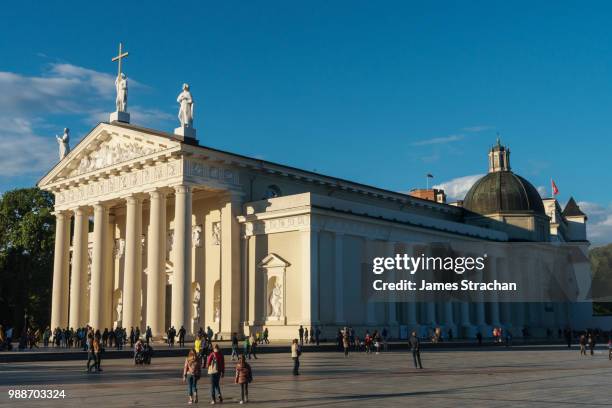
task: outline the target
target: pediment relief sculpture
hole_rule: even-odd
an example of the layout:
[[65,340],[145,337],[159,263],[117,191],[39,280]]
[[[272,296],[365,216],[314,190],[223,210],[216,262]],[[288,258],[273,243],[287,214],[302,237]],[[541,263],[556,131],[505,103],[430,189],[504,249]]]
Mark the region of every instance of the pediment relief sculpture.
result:
[[96,170],[116,164],[127,161],[153,153],[160,150],[155,148],[143,145],[135,142],[111,145],[109,144],[103,145],[97,150],[89,154],[81,159],[75,171],[74,176]]

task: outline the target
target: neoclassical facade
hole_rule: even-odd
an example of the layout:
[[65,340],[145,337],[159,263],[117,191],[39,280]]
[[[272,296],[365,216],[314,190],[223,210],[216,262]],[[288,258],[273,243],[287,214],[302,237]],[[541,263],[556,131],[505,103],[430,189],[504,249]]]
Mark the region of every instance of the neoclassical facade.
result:
[[[51,327],[79,327],[88,324],[96,328],[151,326],[154,336],[162,336],[169,326],[185,327],[189,334],[209,325],[222,339],[234,332],[247,334],[268,327],[273,338],[295,338],[298,326],[319,326],[328,337],[345,324],[361,329],[387,327],[395,337],[405,328],[425,330],[440,326],[465,336],[497,326],[520,328],[527,324],[537,331],[569,325],[573,313],[568,305],[430,302],[426,303],[364,302],[361,274],[373,251],[391,254],[402,250],[404,243],[440,241],[511,241],[516,227],[532,232],[522,239],[583,241],[586,249],[585,229],[571,223],[585,225],[586,217],[573,207],[566,217],[554,198],[544,209],[542,202],[523,216],[512,207],[495,214],[478,214],[461,206],[436,202],[202,146],[196,139],[115,121],[98,125],[37,184],[55,195],[56,232]],[[490,261],[499,276],[508,276],[517,265],[511,265],[502,254]],[[511,171],[493,166],[489,172]],[[487,224],[482,216],[492,219],[498,224]],[[479,192],[470,194],[473,205]],[[490,152],[499,159],[501,150]],[[511,218],[522,223],[503,222]]]

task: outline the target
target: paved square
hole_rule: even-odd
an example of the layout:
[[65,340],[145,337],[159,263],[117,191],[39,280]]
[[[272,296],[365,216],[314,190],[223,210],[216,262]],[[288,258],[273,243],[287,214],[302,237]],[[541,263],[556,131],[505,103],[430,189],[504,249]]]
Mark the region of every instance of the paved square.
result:
[[[291,361],[287,354],[261,354],[259,359],[251,361],[255,379],[250,388],[251,405],[270,407],[332,407],[367,406],[395,407],[418,406],[447,407],[494,407],[611,406],[612,363],[602,349],[593,356],[580,357],[577,351],[543,349],[538,351],[517,349],[457,350],[422,351],[424,370],[413,370],[412,356],[407,352],[391,352],[372,355],[353,353],[346,360],[341,353],[323,352],[319,353],[305,352],[302,357],[301,376],[296,378],[291,375]],[[171,407],[187,405],[186,390],[180,380],[183,358],[156,358],[150,367],[135,367],[127,360],[104,360],[102,374],[85,374],[85,361],[20,363],[0,364],[0,407],[65,407],[80,406],[121,407]],[[64,389],[67,397],[63,400],[9,400],[7,391],[12,388],[27,389]],[[239,387],[233,383],[233,363],[227,360],[228,374],[221,384],[226,403],[235,404],[239,398]],[[203,376],[199,384],[200,405],[208,405],[209,385],[207,376]]]

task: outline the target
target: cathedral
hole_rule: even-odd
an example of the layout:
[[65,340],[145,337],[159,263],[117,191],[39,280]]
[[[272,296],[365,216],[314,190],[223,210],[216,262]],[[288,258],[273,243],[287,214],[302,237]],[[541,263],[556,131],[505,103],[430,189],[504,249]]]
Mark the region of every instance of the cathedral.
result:
[[[484,240],[499,242],[574,242],[587,252],[586,216],[572,198],[563,209],[555,198],[542,198],[531,183],[510,170],[510,150],[499,141],[488,150],[488,173],[474,184],[462,202],[447,203],[443,191],[432,189],[401,193],[204,146],[198,141],[193,124],[193,105],[187,83],[179,97],[181,127],[170,133],[133,125],[120,102],[108,123],[99,123],[72,150],[60,139],[61,159],[37,184],[55,196],[56,228],[51,327],[139,328],[150,326],[155,337],[162,337],[169,326],[184,327],[190,334],[208,326],[223,340],[233,333],[248,334],[268,328],[271,338],[289,339],[295,337],[299,327],[319,327],[326,338],[348,325],[360,330],[386,327],[394,338],[414,329],[424,333],[437,327],[450,329],[459,336],[470,337],[478,330],[486,334],[493,327],[512,328],[516,337],[526,325],[536,334],[548,330],[587,324],[588,303],[578,308],[570,304],[517,304],[497,302],[377,302],[365,300],[362,273],[372,246],[391,255],[404,243]],[[514,266],[502,257],[492,262],[502,275],[511,275]]]

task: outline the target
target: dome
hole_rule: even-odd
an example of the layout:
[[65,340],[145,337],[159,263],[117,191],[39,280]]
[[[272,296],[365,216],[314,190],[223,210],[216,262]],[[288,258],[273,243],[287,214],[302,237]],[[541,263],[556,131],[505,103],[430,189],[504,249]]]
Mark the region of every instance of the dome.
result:
[[503,212],[531,212],[544,215],[545,213],[541,197],[535,187],[525,179],[517,175],[510,171],[494,171],[489,173],[477,181],[471,188],[466,195],[462,206],[466,209],[479,214],[487,214]]

